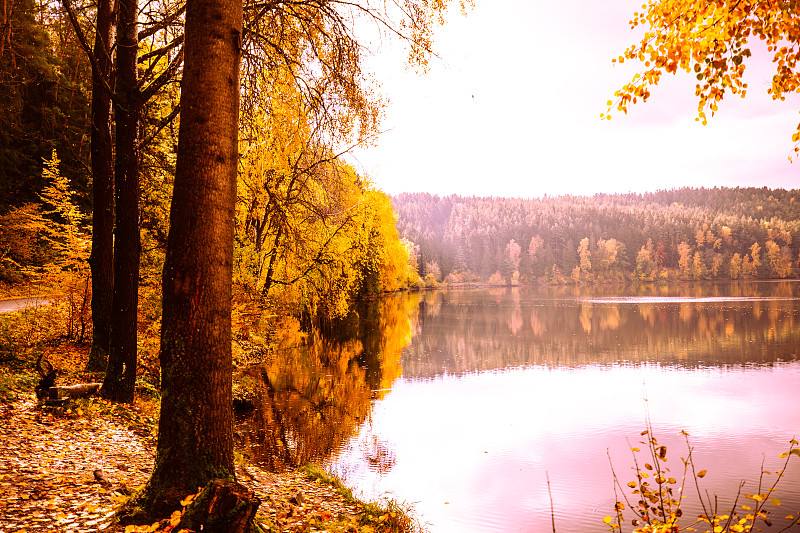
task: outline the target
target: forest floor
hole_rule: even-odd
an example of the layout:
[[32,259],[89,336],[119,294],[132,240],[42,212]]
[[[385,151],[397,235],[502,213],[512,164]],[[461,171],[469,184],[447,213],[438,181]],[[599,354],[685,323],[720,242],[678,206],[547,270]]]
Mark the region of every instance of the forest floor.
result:
[[[151,471],[154,457],[154,446],[148,430],[130,423],[135,417],[126,419],[95,415],[91,403],[77,403],[68,408],[38,408],[32,395],[12,403],[0,403],[0,521],[0,533],[69,532],[104,531],[112,532],[151,531],[170,531],[168,522],[126,528],[112,523],[116,508],[135,490],[145,483]],[[261,500],[258,520],[266,531],[296,532],[317,531],[344,532],[362,532],[381,531],[389,515],[377,516],[382,510],[373,505],[360,503],[343,490],[299,470],[280,474],[266,472],[254,466],[238,465],[237,480],[254,490]]]
[[[62,407],[38,407],[33,391],[39,377],[34,370],[37,353],[60,370],[59,379],[69,382],[96,381],[98,376],[82,372],[88,356],[88,344],[70,341],[62,334],[68,311],[65,305],[47,305],[0,314],[0,485],[0,533],[89,532],[168,532],[172,527],[167,519],[158,524],[123,527],[113,523],[116,510],[149,479],[154,461],[159,402],[153,392],[138,394],[134,405],[115,404],[96,398],[77,400]],[[336,480],[313,468],[277,473],[268,472],[255,465],[237,464],[237,481],[253,489],[261,501],[256,520],[266,532],[396,533],[423,529],[403,506],[391,501],[378,504],[361,502]],[[0,300],[53,293],[45,290],[12,290],[0,283]]]

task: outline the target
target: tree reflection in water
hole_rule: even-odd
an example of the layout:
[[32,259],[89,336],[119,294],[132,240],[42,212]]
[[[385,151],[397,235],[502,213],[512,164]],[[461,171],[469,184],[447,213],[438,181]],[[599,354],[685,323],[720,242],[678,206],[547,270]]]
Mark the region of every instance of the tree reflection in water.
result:
[[[299,322],[292,319],[281,322],[275,335],[279,345],[268,362],[251,366],[244,370],[239,380],[248,393],[255,409],[239,421],[236,433],[238,448],[253,461],[272,471],[276,471],[312,462],[324,461],[355,434],[362,423],[369,420],[373,400],[381,398],[402,373],[400,358],[415,331],[420,295],[396,295],[361,304],[345,319],[325,324],[309,333],[301,331]],[[379,471],[388,472],[394,464],[393,451],[376,438],[364,451],[365,459]]]
[[[237,433],[239,448],[253,460],[274,471],[313,461],[325,462],[369,422],[374,401],[383,398],[401,374],[410,380],[529,366],[547,367],[652,363],[690,367],[767,364],[798,359],[800,347],[800,282],[761,283],[646,285],[635,287],[556,287],[456,290],[395,295],[364,304],[346,318],[303,333],[295,320],[282,323],[276,336],[280,345],[268,362],[247,368],[241,380],[252,395],[255,411],[240,423]],[[394,451],[365,427],[361,453],[371,469],[387,473],[394,464]]]
[[770,363],[797,359],[800,352],[800,282],[785,281],[742,283],[580,287],[506,288],[447,291],[426,295],[426,310],[436,307],[437,313],[423,312],[419,320],[425,324],[424,333],[416,337],[403,358],[404,378],[429,378],[444,374],[459,374],[531,365],[562,366],[638,363],[678,364],[684,366],[714,366],[734,364]]

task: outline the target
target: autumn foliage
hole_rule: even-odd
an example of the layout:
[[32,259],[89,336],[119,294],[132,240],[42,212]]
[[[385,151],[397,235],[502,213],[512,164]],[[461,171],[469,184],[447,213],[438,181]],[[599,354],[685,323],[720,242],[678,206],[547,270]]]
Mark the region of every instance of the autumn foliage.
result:
[[[612,108],[627,114],[629,105],[647,101],[651,95],[650,88],[658,84],[664,74],[674,74],[681,69],[697,78],[695,93],[698,99],[697,120],[706,125],[708,116],[713,116],[718,110],[718,103],[729,93],[743,97],[747,94],[748,84],[743,80],[747,63],[753,55],[753,41],[757,39],[763,42],[775,68],[775,72],[767,91],[775,100],[785,100],[786,95],[797,92],[800,87],[800,74],[797,70],[797,63],[800,58],[800,34],[796,5],[792,2],[720,0],[709,1],[705,0],[651,0],[641,5],[643,10],[634,13],[630,23],[631,29],[644,28],[640,41],[627,48],[622,55],[611,61],[622,63],[627,60],[636,60],[645,67],[628,83],[615,93],[616,100],[608,102],[609,112],[600,118],[610,118]],[[800,141],[800,123],[792,137],[796,144]],[[795,152],[800,151],[800,146],[795,146]]]
[[[784,531],[800,523],[798,513],[787,512],[781,508],[781,500],[776,496],[778,488],[793,455],[800,456],[797,440],[792,439],[786,452],[780,454],[783,464],[775,472],[762,469],[755,494],[745,492],[745,483],[741,481],[730,508],[720,508],[718,496],[713,497],[701,488],[702,479],[707,475],[707,471],[696,467],[688,432],[681,431],[686,443],[686,455],[680,459],[680,464],[676,467],[668,463],[668,446],[661,444],[653,433],[652,426],[648,425],[648,429],[642,432],[639,446],[631,446],[634,479],[623,486],[612,465],[615,497],[614,514],[602,519],[612,532],[627,530],[630,523],[632,533],[677,533],[681,531],[707,531],[711,533],[740,533],[761,530],[780,520],[785,523]],[[698,511],[694,515],[689,508]]]
[[454,283],[478,280],[492,284],[542,283],[579,285],[635,281],[640,282],[792,278],[797,276],[800,257],[799,191],[746,188],[719,188],[715,189],[684,189],[643,194],[547,197],[537,199],[464,197],[456,195],[442,197],[421,193],[404,193],[393,198],[401,236],[415,243],[424,262],[436,264],[445,280]]

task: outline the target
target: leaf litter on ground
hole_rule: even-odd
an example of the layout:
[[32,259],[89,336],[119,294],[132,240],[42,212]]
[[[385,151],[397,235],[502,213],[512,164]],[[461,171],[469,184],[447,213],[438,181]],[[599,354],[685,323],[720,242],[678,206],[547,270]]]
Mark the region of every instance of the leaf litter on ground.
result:
[[[125,527],[113,523],[115,510],[150,477],[154,458],[154,440],[137,422],[135,414],[122,415],[119,406],[110,406],[101,417],[91,405],[49,411],[37,407],[32,395],[12,404],[0,404],[0,441],[4,450],[0,454],[0,533],[33,533],[103,531],[114,533],[146,531],[170,532],[180,518],[180,512],[157,523]],[[388,531],[387,514],[377,513],[373,508],[345,495],[331,484],[316,478],[301,470],[278,473],[267,472],[256,466],[239,464],[237,468],[237,479],[260,496],[259,520],[266,531],[296,532],[317,531],[345,532]]]

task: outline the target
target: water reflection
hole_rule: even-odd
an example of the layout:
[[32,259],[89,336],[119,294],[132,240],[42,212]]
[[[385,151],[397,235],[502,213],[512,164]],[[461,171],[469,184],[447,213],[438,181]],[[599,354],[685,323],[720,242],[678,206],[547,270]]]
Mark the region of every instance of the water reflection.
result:
[[[326,459],[354,434],[361,423],[369,419],[372,401],[382,397],[401,374],[400,357],[415,330],[419,296],[387,298],[361,305],[350,317],[309,333],[302,332],[298,321],[288,320],[280,325],[276,337],[281,340],[273,361],[247,368],[240,378],[254,408],[240,421],[236,432],[238,448],[252,460],[272,470],[279,470]],[[366,460],[380,471],[388,471],[393,463],[391,451],[376,438],[362,451]]]
[[793,282],[690,286],[684,294],[675,286],[646,286],[631,294],[615,294],[608,288],[594,289],[592,294],[582,294],[579,289],[546,288],[537,290],[505,289],[442,292],[426,295],[427,308],[436,308],[436,314],[423,313],[424,331],[408,350],[403,363],[405,378],[428,378],[443,374],[457,374],[498,369],[511,366],[552,365],[580,366],[598,364],[656,362],[694,367],[712,365],[766,363],[797,359],[800,346],[800,303],[797,299],[800,284]]
[[[769,470],[790,439],[800,434],[800,286],[799,282],[582,288],[500,288],[399,295],[372,303],[341,323],[309,335],[301,334],[295,325],[286,325],[279,357],[271,363],[247,370],[255,394],[256,412],[239,430],[241,449],[266,466],[277,469],[313,460],[322,461],[369,499],[388,493],[413,503],[432,532],[551,531],[546,475],[551,479],[559,533],[604,531],[601,520],[614,506],[608,454],[628,482],[629,440],[637,440],[648,410],[661,443],[667,445],[674,461],[684,452],[681,429],[692,434],[696,463],[710,472],[703,481],[710,493],[732,500],[741,478],[757,484],[763,457]],[[779,494],[788,512],[800,510],[800,466],[794,465]],[[695,513],[687,499],[687,514]]]
[[[622,291],[617,287],[585,289],[481,289],[424,294],[416,322],[417,331],[401,360],[403,375],[373,408],[370,422],[361,425],[346,447],[333,456],[327,465],[369,499],[387,494],[412,502],[433,533],[459,532],[550,531],[550,502],[545,477],[550,477],[558,532],[567,533],[603,532],[602,517],[611,513],[614,503],[609,454],[625,483],[630,480],[630,440],[636,443],[649,412],[660,442],[669,448],[672,468],[680,469],[680,456],[686,453],[681,430],[691,433],[696,463],[709,472],[702,487],[719,496],[721,509],[733,502],[740,480],[747,479],[746,492],[755,492],[762,461],[774,470],[777,456],[800,431],[800,361],[800,285],[796,283],[763,283],[759,284],[644,287]],[[800,477],[795,464],[778,492],[787,513],[800,509]],[[392,469],[380,471],[364,457],[373,442],[381,442],[392,458]],[[684,506],[687,517],[698,513],[690,497]]]

